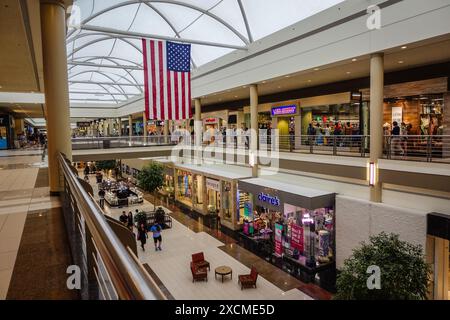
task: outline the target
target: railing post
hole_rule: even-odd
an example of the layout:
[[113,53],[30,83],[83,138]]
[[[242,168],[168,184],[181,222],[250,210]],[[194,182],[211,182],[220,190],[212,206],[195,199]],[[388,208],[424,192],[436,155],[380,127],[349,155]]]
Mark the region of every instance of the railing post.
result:
[[361,157],[364,158],[365,156],[365,147],[364,149],[365,143],[365,136],[361,136],[359,137],[360,141],[360,147]]
[[336,156],[337,156],[337,136],[333,135],[333,155]]
[[313,146],[313,136],[309,135],[308,137],[310,148],[310,153],[312,154],[314,153]]
[[427,162],[432,162],[432,136],[427,136]]

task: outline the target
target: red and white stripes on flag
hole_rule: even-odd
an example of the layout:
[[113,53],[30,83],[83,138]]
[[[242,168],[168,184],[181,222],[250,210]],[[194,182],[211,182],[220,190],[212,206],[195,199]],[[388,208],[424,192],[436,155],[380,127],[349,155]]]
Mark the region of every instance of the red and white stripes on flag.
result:
[[[178,44],[170,43],[171,47],[167,46],[169,42],[165,41],[142,39],[143,46],[145,89],[145,111],[149,120],[178,120],[189,119],[192,117],[191,100],[191,78],[190,69],[188,68],[183,71],[174,71],[173,64],[179,70],[184,69],[178,64],[183,62],[175,61],[172,59],[179,57],[180,52],[176,51]],[[181,47],[182,54],[188,49]],[[171,50],[170,62],[168,55],[168,50]],[[190,45],[189,47],[189,64],[190,62]],[[187,58],[185,53],[181,59]]]

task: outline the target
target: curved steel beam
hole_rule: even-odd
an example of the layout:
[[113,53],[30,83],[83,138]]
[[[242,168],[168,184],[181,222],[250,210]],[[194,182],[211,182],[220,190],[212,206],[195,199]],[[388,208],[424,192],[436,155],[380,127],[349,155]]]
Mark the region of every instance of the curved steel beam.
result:
[[[221,18],[205,9],[196,6],[188,3],[178,1],[170,0],[149,0],[145,1],[139,0],[131,0],[129,1],[123,2],[104,9],[97,12],[89,17],[85,19],[81,22],[81,26],[85,25],[86,23],[103,14],[112,10],[125,6],[144,2],[147,3],[162,3],[178,5],[184,7],[197,11],[210,17],[223,25],[236,35],[244,44],[248,45],[249,43],[248,39],[238,31],[232,26]],[[68,35],[69,38],[76,30],[72,30]]]
[[[109,61],[117,65],[118,66],[120,66],[120,64],[109,57],[105,57],[98,58],[100,57],[93,57],[85,61],[86,62],[88,62],[97,59],[104,59]],[[128,73],[129,76],[133,79],[136,84],[138,83],[137,79],[126,69],[120,68],[121,69]],[[69,71],[72,70],[72,69],[77,66],[73,66],[69,68]],[[140,86],[138,88],[141,93],[143,92]],[[113,73],[111,73],[121,77],[123,76]],[[132,82],[125,78],[125,80],[128,80],[131,84]]]
[[[80,57],[76,58],[73,60],[71,60],[75,62],[78,61],[80,59],[92,59],[90,58],[97,59],[108,58],[114,60],[120,60],[134,65],[137,67],[143,67],[142,65],[134,61],[122,58],[111,56],[83,56],[85,57]],[[85,62],[89,60],[83,60],[85,61],[81,61],[81,62]]]
[[248,36],[249,41],[252,43],[254,42],[250,27],[248,19],[246,14],[245,9],[243,5],[242,0],[238,0],[238,2],[243,19],[245,24]]
[[137,50],[142,54],[142,49],[138,47],[132,43],[123,38],[126,38],[124,37],[112,37],[109,35],[105,35],[105,37],[99,39],[93,40],[87,43],[83,44],[83,45],[72,50],[72,51],[68,56],[67,58],[70,59],[74,54],[83,49],[91,45],[95,44],[99,42],[110,40],[118,39],[128,44]]
[[[69,80],[74,77],[87,73],[97,73],[104,76],[105,77],[112,81],[112,83],[116,83],[116,80],[103,72],[98,70],[86,70],[73,75],[69,75]],[[120,88],[119,92],[120,90],[124,95],[128,97],[123,89],[120,85],[116,85]],[[126,81],[127,79],[130,83],[130,84],[136,86],[136,85],[131,83],[127,78]],[[90,81],[94,83],[96,82]]]

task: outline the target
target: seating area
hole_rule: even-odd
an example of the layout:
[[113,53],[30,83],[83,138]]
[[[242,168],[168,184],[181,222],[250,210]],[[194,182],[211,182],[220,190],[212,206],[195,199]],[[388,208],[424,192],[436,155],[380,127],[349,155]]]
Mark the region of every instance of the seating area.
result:
[[243,290],[245,288],[256,288],[256,282],[258,277],[258,273],[255,267],[252,267],[251,269],[251,273],[247,275],[239,275],[238,280],[238,284],[241,284],[241,290]]
[[[192,254],[192,260],[190,263],[190,267],[193,279],[192,282],[200,281],[204,281],[208,282],[208,271],[210,271],[210,263],[205,259],[203,251],[198,253]],[[256,284],[258,276],[258,272],[255,267],[252,267],[250,274],[238,275],[238,282],[241,286],[241,291],[245,288],[256,288]],[[221,278],[222,284],[224,281],[224,275],[231,275],[232,280],[232,269],[226,266],[222,266],[217,268],[215,272],[215,276],[219,275],[223,276]]]

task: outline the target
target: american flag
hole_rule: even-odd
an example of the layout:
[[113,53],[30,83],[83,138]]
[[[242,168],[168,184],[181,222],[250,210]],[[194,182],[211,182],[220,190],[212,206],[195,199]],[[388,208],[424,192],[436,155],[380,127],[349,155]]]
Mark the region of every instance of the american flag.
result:
[[149,120],[180,120],[192,118],[191,101],[191,83],[190,64],[191,46],[188,44],[182,44],[166,41],[162,41],[142,39],[144,60],[145,96],[145,111]]

